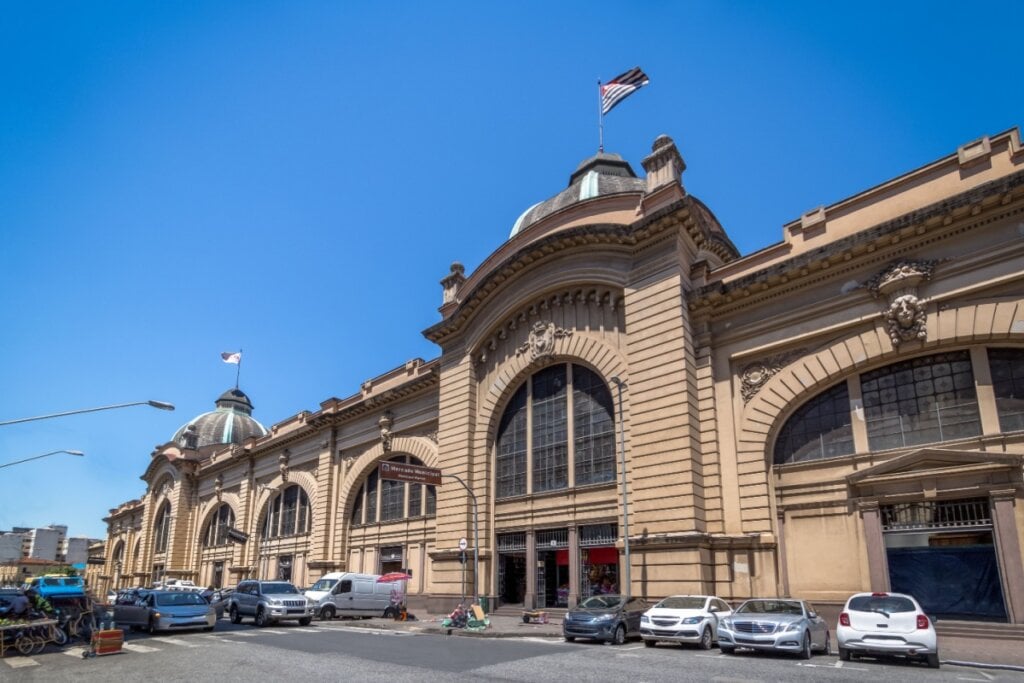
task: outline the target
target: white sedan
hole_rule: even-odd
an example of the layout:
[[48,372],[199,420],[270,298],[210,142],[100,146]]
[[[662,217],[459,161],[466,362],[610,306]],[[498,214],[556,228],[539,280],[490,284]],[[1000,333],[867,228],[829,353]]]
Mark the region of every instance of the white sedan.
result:
[[693,643],[706,650],[711,648],[714,641],[719,619],[733,614],[730,606],[723,600],[714,596],[688,596],[678,595],[665,598],[653,606],[641,617],[640,632],[646,646],[653,647],[659,641],[667,641],[681,643]]
[[849,598],[839,618],[839,624],[836,631],[840,659],[848,662],[852,654],[885,655],[898,655],[921,659],[934,669],[939,667],[936,631],[930,619],[913,597],[905,594],[876,592],[855,594]]

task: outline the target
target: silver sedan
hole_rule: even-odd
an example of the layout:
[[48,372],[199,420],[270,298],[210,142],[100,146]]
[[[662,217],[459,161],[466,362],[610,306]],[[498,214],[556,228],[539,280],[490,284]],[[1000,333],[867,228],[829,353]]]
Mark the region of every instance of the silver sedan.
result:
[[757,650],[785,652],[799,655],[802,659],[810,659],[814,651],[829,653],[831,645],[829,628],[811,604],[802,600],[774,599],[752,599],[745,602],[730,616],[719,621],[718,628],[718,640],[721,653],[732,654],[738,646]]
[[146,629],[151,633],[161,631],[198,628],[208,631],[212,630],[216,622],[215,608],[204,599],[199,593],[191,591],[150,591],[140,595],[132,602],[119,599],[119,603],[114,608],[114,621],[119,626],[127,626]]

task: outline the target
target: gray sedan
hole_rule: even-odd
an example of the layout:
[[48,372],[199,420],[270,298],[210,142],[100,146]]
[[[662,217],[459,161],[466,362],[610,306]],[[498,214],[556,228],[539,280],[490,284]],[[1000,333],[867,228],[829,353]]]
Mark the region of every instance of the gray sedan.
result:
[[134,601],[120,599],[114,609],[114,621],[119,626],[129,626],[134,629],[143,628],[152,633],[159,631],[200,628],[206,631],[213,630],[216,620],[215,608],[204,599],[199,593],[191,591],[151,591],[141,595]]
[[831,648],[829,627],[810,603],[802,600],[772,599],[753,599],[745,602],[730,616],[719,621],[718,629],[718,640],[721,653],[730,654],[739,646],[757,650],[785,652],[797,654],[804,659],[810,659],[815,650],[828,654]]

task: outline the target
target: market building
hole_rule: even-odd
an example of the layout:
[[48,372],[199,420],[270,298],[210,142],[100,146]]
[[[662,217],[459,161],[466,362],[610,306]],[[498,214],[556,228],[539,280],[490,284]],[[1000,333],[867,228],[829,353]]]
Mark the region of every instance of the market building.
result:
[[[470,275],[456,262],[441,282],[440,321],[423,332],[440,350],[432,361],[414,360],[363,383],[358,392],[264,428],[251,417],[253,403],[237,388],[220,397],[217,410],[188,423],[151,457],[144,496],[110,511],[104,580],[121,587],[177,576],[205,584],[232,585],[245,577],[284,578],[306,586],[328,571],[412,570],[409,605],[446,608],[465,591],[459,541],[465,537],[479,558],[477,586],[492,604],[564,607],[594,593],[624,590],[651,598],[677,593],[711,593],[730,599],[781,594],[834,603],[859,590],[908,590],[937,615],[1024,622],[1024,156],[1017,128],[963,145],[955,153],[783,225],[781,242],[741,256],[709,207],[686,190],[683,158],[670,138],[660,136],[643,162],[643,178],[620,156],[601,153],[580,163],[563,191],[525,211],[506,240]],[[453,478],[439,486],[391,481],[378,476],[383,461],[429,466],[460,478],[477,496],[478,535],[471,500]]]

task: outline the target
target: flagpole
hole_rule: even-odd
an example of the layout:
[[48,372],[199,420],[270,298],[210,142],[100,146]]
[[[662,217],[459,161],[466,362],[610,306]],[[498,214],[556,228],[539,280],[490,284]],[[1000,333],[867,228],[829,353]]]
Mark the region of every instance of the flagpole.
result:
[[599,153],[603,153],[603,101],[601,93],[601,82],[599,78],[598,83],[598,93],[599,127]]
[[239,361],[236,370],[236,390],[239,389],[240,370],[242,359],[242,350],[240,347],[239,354]]

